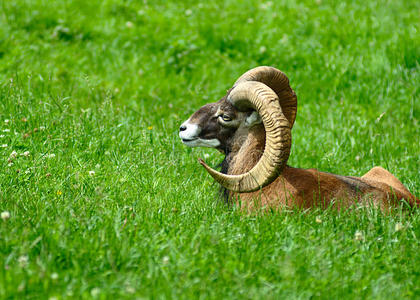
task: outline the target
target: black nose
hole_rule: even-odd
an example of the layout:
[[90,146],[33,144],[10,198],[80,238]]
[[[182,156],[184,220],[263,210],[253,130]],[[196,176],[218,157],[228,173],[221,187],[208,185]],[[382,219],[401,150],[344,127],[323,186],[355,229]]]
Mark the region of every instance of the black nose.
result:
[[188,128],[184,125],[182,125],[179,130],[182,131],[184,131]]

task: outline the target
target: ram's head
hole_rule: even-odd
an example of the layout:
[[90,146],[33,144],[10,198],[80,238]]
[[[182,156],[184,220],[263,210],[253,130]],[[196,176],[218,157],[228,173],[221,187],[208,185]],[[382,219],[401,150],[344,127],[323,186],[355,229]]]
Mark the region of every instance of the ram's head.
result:
[[297,99],[295,94],[289,85],[288,78],[280,71],[271,67],[258,67],[243,74],[225,96],[217,102],[208,104],[202,107],[181,125],[179,135],[185,145],[193,147],[211,147],[227,153],[238,140],[244,143],[251,127],[262,122],[265,129],[265,148],[262,156],[258,163],[248,172],[238,175],[228,175],[215,171],[201,160],[200,162],[215,180],[229,190],[236,192],[249,192],[257,190],[269,184],[277,178],[286,164],[289,155],[291,144],[291,129],[296,118]]

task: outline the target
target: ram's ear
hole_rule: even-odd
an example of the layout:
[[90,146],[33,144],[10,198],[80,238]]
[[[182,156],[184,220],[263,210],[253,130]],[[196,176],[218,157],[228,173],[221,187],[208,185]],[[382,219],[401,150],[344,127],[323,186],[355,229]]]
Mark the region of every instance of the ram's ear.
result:
[[263,123],[262,122],[262,120],[258,113],[255,111],[253,111],[249,113],[245,120],[245,124],[247,127],[251,127],[255,125]]

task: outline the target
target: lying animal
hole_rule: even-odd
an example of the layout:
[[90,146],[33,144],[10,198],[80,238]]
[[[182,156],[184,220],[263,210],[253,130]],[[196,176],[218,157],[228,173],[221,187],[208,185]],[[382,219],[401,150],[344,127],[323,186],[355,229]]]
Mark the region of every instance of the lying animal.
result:
[[357,202],[364,204],[372,203],[382,209],[399,205],[403,199],[412,206],[418,206],[420,201],[410,193],[396,177],[381,167],[375,167],[361,177],[344,176],[321,172],[315,169],[299,169],[286,165],[291,147],[291,130],[296,117],[297,107],[297,97],[289,85],[289,81],[285,74],[275,68],[262,66],[251,70],[242,75],[224,97],[217,102],[204,105],[181,125],[179,135],[185,145],[192,147],[213,147],[225,154],[221,172],[215,171],[200,159],[200,162],[213,178],[224,187],[226,199],[231,203],[235,198],[243,209],[253,210],[256,204],[266,207],[295,206],[306,208],[317,206],[325,207],[332,205],[336,207],[348,206]]

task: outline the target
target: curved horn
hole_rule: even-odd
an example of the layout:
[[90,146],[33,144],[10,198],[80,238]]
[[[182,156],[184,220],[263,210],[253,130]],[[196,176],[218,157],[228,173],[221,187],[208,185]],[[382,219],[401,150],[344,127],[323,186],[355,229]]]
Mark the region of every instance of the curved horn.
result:
[[234,86],[235,86],[242,82],[247,81],[258,81],[263,83],[272,89],[277,95],[279,99],[283,112],[290,124],[291,129],[295,121],[297,110],[297,99],[296,95],[289,85],[289,81],[287,77],[284,73],[277,69],[273,67],[264,66],[260,66],[250,70],[245,73],[235,82]]
[[245,81],[236,84],[226,99],[236,107],[245,108],[250,108],[256,110],[262,118],[266,133],[266,144],[262,156],[256,165],[249,171],[240,175],[227,175],[214,170],[207,165],[201,158],[199,161],[216,181],[229,190],[236,192],[250,192],[258,190],[274,181],[282,171],[288,159],[291,146],[291,127],[289,122],[282,111],[277,94],[270,88],[261,82],[253,81]]

